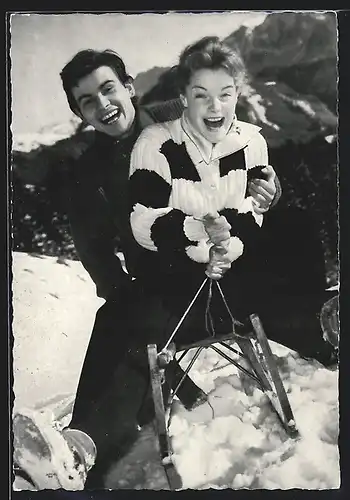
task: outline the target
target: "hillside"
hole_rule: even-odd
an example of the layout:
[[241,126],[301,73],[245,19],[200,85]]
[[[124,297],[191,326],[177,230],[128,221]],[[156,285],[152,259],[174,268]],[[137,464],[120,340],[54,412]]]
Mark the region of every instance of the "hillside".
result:
[[[299,143],[305,143],[320,135],[325,136],[335,134],[337,129],[336,103],[337,99],[337,48],[336,19],[334,14],[315,14],[286,12],[269,14],[263,23],[252,30],[243,26],[225,39],[226,43],[241,53],[248,74],[249,84],[243,91],[237,110],[238,119],[250,121],[262,127],[262,131],[271,147],[281,146],[290,140]],[[167,67],[160,76],[156,85],[142,95],[142,102],[148,104],[174,98],[178,95],[173,69]]]
[[[327,370],[315,361],[307,361],[281,345],[271,342],[285,387],[301,434],[301,439],[296,441],[286,436],[276,416],[271,410],[266,397],[253,382],[240,377],[235,367],[209,349],[203,350],[190,373],[197,384],[208,393],[215,415],[208,416],[201,407],[189,413],[175,400],[170,425],[176,463],[185,488],[280,489],[298,488],[311,489],[328,489],[339,488],[340,477],[338,441],[339,423],[338,392],[338,370]],[[79,262],[68,261],[63,265],[48,257],[37,258],[23,253],[13,253],[14,365],[16,407],[41,405],[43,401],[59,401],[61,397],[74,396],[95,313],[103,301],[95,296],[93,283]],[[152,428],[144,427],[131,451],[118,464],[112,464],[105,477],[105,487],[113,489],[167,489],[165,475],[160,463],[155,434]],[[182,361],[184,368],[191,356],[190,351]]]
[[[285,216],[285,208],[300,207],[315,221],[324,249],[328,282],[333,285],[337,280],[337,237],[338,233],[337,210],[337,121],[335,106],[337,97],[336,76],[336,23],[334,14],[276,13],[268,16],[262,24],[252,29],[242,27],[227,38],[228,44],[240,48],[250,77],[250,84],[244,89],[237,111],[238,117],[261,126],[263,134],[268,141],[271,163],[277,172],[283,188],[283,196],[275,210],[281,210],[281,217]],[[78,121],[66,124],[58,124],[54,130],[43,130],[32,136],[13,138],[12,196],[14,200],[12,215],[14,250],[77,259],[70,233],[64,205],[64,187],[76,159],[93,139],[94,131],[82,129]],[[149,105],[177,97],[173,69],[156,67],[137,76],[135,85],[142,102]]]

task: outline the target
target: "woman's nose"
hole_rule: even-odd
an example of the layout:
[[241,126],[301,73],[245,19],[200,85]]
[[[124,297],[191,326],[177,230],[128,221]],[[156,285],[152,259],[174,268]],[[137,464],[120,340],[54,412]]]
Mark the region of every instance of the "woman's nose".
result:
[[220,110],[220,102],[218,98],[212,98],[210,102],[210,109],[214,111]]

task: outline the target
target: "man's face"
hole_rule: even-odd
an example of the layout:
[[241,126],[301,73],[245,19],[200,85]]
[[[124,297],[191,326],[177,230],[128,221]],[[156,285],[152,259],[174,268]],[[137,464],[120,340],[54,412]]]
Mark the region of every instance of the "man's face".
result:
[[89,124],[93,126],[96,130],[116,138],[121,137],[126,134],[130,129],[135,117],[135,109],[131,100],[135,93],[133,85],[130,82],[123,85],[113,70],[108,66],[101,66],[80,80],[77,86],[73,87],[72,92],[80,112],[81,118]]
[[193,74],[181,98],[186,107],[185,114],[194,129],[198,132],[210,142],[215,144],[224,138],[231,126],[234,118],[237,99],[237,92],[233,77],[224,70],[200,69]]

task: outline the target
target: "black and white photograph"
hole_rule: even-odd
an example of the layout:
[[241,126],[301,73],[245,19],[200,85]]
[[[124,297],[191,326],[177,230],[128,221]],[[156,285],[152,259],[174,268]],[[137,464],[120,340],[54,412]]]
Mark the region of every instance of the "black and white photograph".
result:
[[331,490],[340,489],[339,416],[339,306],[340,282],[338,203],[338,12],[329,10],[229,11],[192,12],[12,12],[9,16],[10,172],[11,342],[13,390],[11,470],[13,491],[70,490]]

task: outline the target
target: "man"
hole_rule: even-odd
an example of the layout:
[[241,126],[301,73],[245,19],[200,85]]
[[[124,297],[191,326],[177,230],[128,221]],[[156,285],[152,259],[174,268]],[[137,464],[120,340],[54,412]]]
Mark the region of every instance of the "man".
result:
[[[48,421],[46,415],[28,411],[18,412],[14,417],[14,458],[22,473],[37,489],[82,489],[86,487],[102,487],[102,473],[109,461],[118,459],[135,439],[139,425],[149,420],[153,413],[139,411],[147,404],[147,367],[134,363],[130,352],[145,349],[147,338],[137,339],[138,321],[144,332],[152,332],[167,324],[168,317],[157,297],[148,294],[143,284],[133,277],[139,274],[137,267],[142,249],[135,241],[130,228],[128,190],[129,161],[132,148],[143,127],[155,121],[149,111],[137,105],[132,78],[127,74],[123,60],[111,50],[99,51],[85,50],[78,53],[62,70],[61,79],[71,110],[95,130],[95,143],[84,153],[72,170],[67,197],[69,218],[74,242],[81,261],[95,283],[98,295],[106,300],[97,313],[95,323],[81,373],[71,422],[68,428],[60,430],[55,422]],[[264,212],[280,197],[280,185],[270,166],[267,178],[252,181],[249,189],[257,204],[257,210]],[[205,399],[203,392],[188,378],[178,396],[189,410]],[[179,366],[173,364],[168,378],[175,385],[182,373]],[[115,251],[116,242],[125,259],[125,269]]]

